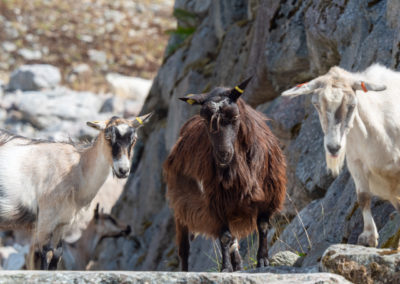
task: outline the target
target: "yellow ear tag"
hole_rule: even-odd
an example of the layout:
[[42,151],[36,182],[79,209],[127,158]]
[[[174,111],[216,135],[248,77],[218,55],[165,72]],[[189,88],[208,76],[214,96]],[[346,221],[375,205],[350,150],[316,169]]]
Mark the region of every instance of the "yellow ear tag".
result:
[[92,121],[91,123],[95,124],[99,124],[101,122],[97,121]]
[[241,94],[245,91],[241,89],[237,86],[236,85],[235,90],[237,90],[240,94],[241,92]]
[[192,105],[192,103],[193,105],[196,101],[192,99],[188,99],[186,102]]
[[141,124],[143,124],[143,120],[141,118],[137,117],[136,116],[136,120]]

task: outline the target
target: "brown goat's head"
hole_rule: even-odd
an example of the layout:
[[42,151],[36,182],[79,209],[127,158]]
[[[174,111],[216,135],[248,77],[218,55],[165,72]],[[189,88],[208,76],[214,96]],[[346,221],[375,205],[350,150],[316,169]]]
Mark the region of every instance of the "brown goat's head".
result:
[[115,116],[106,121],[101,121],[87,122],[87,125],[103,132],[104,134],[104,138],[109,146],[109,150],[111,153],[110,163],[112,163],[112,169],[114,174],[119,178],[126,178],[129,174],[133,152],[133,148],[137,139],[137,129],[141,127],[146,122],[147,122],[152,113],[150,113],[145,115],[131,119],[124,119]]
[[234,144],[236,140],[239,129],[240,119],[240,115],[239,108],[236,102],[251,79],[249,78],[233,89],[218,87],[207,93],[201,94],[191,94],[180,99],[192,105],[197,104],[201,105],[200,115],[205,121],[208,127],[208,133],[213,149],[214,157],[219,167],[225,167],[230,164],[234,156]]

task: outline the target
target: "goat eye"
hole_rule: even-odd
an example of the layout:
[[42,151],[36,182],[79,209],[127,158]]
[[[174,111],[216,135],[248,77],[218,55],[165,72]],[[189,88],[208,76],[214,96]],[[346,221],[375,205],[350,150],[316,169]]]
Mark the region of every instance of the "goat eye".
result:
[[111,140],[112,138],[112,133],[109,131],[108,130],[105,134],[105,139],[107,140]]

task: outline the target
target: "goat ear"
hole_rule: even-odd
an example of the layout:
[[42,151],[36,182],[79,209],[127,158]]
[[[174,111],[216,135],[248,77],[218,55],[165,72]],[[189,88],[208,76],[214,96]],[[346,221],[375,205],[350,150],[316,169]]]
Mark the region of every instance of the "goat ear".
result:
[[282,96],[287,97],[296,97],[300,95],[302,95],[311,94],[317,87],[318,89],[318,81],[315,80],[315,79],[311,81],[299,84],[292,88],[287,90],[282,93]]
[[229,98],[233,101],[237,101],[238,98],[243,94],[245,89],[250,81],[251,81],[252,77],[250,77],[238,85],[236,86],[232,89],[230,95],[229,93]]
[[180,97],[179,99],[191,105],[202,104],[204,102],[205,98],[204,94],[189,94],[184,97]]
[[359,80],[358,80],[354,82],[352,86],[353,90],[363,90],[364,92],[373,91],[382,91],[386,90],[386,86],[382,84],[378,84],[370,82],[366,82]]
[[86,123],[88,126],[101,131],[102,129],[103,131],[106,127],[106,122],[102,121],[89,121]]
[[144,124],[145,123],[149,121],[149,119],[153,114],[153,112],[150,112],[150,113],[140,116],[134,118],[131,122],[132,123],[132,127],[139,128],[143,126]]
[[99,203],[97,203],[94,211],[94,217],[97,221],[99,218]]

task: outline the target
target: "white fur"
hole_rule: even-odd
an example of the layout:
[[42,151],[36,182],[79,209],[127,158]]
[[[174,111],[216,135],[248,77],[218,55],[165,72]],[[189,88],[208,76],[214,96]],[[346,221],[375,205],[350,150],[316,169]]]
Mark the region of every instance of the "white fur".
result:
[[[346,157],[348,168],[355,182],[358,194],[363,193],[376,195],[390,201],[399,211],[400,207],[399,199],[400,195],[400,73],[391,70],[381,65],[376,64],[359,73],[352,73],[336,67],[332,68],[330,72],[313,80],[313,88],[296,87],[284,92],[284,96],[295,96],[314,93],[313,102],[317,104],[323,95],[328,103],[327,109],[319,109],[321,124],[325,134],[324,138],[327,165],[334,174],[338,174]],[[351,85],[356,91],[356,105],[353,118],[348,129],[340,135],[333,128],[333,124],[328,123],[330,115],[335,113],[343,96],[340,89],[336,89],[336,93],[329,89],[318,89],[334,77],[344,84]],[[369,208],[362,208],[364,221],[364,232],[359,236],[369,238],[370,243],[376,243],[378,233]],[[343,147],[337,158],[331,157],[326,148],[329,143],[338,143]],[[359,86],[362,81],[371,89],[365,93]]]
[[121,124],[117,126],[117,128],[121,136],[124,136],[131,127],[129,125],[125,124]]
[[113,160],[113,163],[114,171],[119,172],[119,169],[129,169],[130,167],[130,161],[127,155],[123,155],[117,160]]
[[[29,224],[34,226],[36,232],[33,242],[40,246],[50,242],[54,248],[63,234],[64,227],[74,221],[77,213],[92,200],[110,172],[110,163],[104,155],[105,151],[105,141],[98,141],[90,148],[80,151],[71,145],[63,143],[35,143],[27,145],[29,139],[16,138],[0,147],[0,188],[3,195],[0,199],[0,215],[3,219],[10,220],[10,225],[0,223],[0,228],[9,229],[23,228],[28,224],[19,224],[11,220],[18,214],[18,206],[22,205],[34,214],[38,214],[36,224]],[[90,150],[91,155],[87,156]]]

